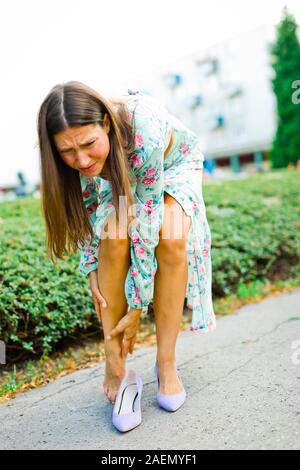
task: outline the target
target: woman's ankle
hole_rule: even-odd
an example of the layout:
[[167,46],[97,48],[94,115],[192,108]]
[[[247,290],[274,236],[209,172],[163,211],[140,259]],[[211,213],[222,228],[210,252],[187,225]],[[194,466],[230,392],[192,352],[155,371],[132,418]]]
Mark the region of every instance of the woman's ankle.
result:
[[157,355],[156,359],[159,367],[163,368],[164,367],[171,367],[176,366],[176,360],[175,356],[169,356],[161,355],[163,356]]
[[116,377],[123,378],[124,375],[126,371],[126,360],[124,357],[118,356],[113,356],[109,355],[107,356],[106,357],[105,363],[106,371],[108,372]]
[[104,349],[106,358],[111,358],[111,360],[116,360],[122,357],[122,352],[121,347],[117,347],[105,346]]

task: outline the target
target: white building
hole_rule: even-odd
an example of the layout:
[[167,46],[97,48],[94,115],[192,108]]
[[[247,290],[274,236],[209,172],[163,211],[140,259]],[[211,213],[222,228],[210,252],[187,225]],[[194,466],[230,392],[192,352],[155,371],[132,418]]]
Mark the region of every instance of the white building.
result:
[[128,88],[140,89],[162,100],[168,109],[199,135],[205,157],[221,165],[231,163],[233,169],[239,172],[239,163],[245,161],[255,161],[259,166],[266,152],[270,149],[276,126],[276,104],[271,83],[273,73],[269,48],[275,37],[275,27],[266,25],[232,38],[154,70],[151,75],[138,77],[123,84],[119,89],[121,93]]

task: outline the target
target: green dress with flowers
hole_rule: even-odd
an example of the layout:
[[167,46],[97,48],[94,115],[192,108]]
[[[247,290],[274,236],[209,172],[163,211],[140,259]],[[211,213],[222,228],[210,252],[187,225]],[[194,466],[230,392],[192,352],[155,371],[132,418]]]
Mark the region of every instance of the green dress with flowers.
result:
[[[211,234],[202,193],[202,177],[204,156],[201,151],[198,136],[172,114],[155,98],[140,91],[132,92],[128,90],[129,100],[125,103],[128,119],[135,122],[135,148],[130,157],[129,161],[132,174],[132,190],[135,201],[135,223],[128,226],[128,233],[130,237],[130,266],[125,280],[124,291],[129,306],[142,309],[145,313],[149,304],[153,299],[155,274],[157,270],[157,261],[154,248],[159,244],[159,232],[164,218],[164,192],[168,193],[179,202],[187,215],[191,217],[192,222],[188,235],[186,246],[188,269],[188,280],[186,290],[186,304],[192,311],[192,323],[189,330],[203,332],[212,331],[217,327],[212,300]],[[104,178],[80,176],[83,197],[95,235],[93,240],[87,240],[84,246],[78,245],[81,252],[79,271],[86,276],[98,267],[98,254],[101,232],[107,218],[114,209],[110,182]],[[169,143],[172,126],[174,130],[173,144],[165,158],[164,152]]]

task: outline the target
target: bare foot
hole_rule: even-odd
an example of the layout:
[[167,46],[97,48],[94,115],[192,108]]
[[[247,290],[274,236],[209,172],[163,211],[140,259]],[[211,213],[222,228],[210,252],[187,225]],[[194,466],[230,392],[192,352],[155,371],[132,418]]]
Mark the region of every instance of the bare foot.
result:
[[106,351],[105,376],[103,383],[103,390],[105,395],[110,402],[114,403],[116,398],[117,392],[119,388],[121,381],[125,374],[125,359],[121,357],[121,353],[116,351],[110,352]]
[[178,376],[175,360],[167,363],[162,361],[158,362],[159,389],[159,392],[163,394],[177,394],[182,392],[183,388]]

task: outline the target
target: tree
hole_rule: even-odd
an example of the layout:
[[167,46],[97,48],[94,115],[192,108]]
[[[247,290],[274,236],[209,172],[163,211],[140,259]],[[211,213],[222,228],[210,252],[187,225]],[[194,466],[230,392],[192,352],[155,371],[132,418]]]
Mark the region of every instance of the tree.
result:
[[300,157],[300,105],[292,98],[295,91],[295,82],[300,79],[300,46],[297,34],[297,30],[298,26],[294,17],[285,6],[282,18],[276,29],[276,39],[270,50],[272,55],[272,67],[275,73],[272,82],[273,89],[276,96],[277,106],[277,129],[270,153],[271,164],[273,168],[280,168],[285,167],[290,163],[296,164]]

